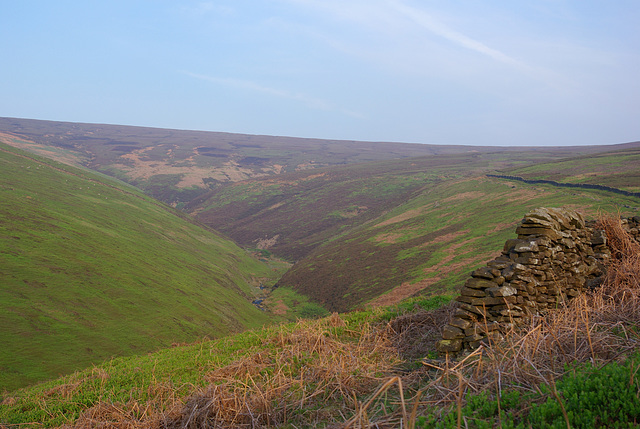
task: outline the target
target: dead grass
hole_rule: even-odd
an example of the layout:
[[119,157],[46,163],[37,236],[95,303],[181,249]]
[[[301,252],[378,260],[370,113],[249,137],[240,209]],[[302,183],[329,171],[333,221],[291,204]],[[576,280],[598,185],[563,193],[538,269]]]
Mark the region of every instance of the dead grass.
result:
[[[613,256],[605,283],[596,290],[572,300],[562,307],[532,319],[528,325],[514,329],[501,341],[488,343],[455,361],[447,358],[443,361],[424,359],[423,364],[429,371],[422,386],[409,397],[402,397],[395,413],[395,425],[403,420],[408,428],[414,427],[416,413],[433,413],[434,407],[444,413],[453,411],[458,413],[458,427],[462,427],[461,410],[466,395],[490,391],[497,399],[506,388],[542,393],[539,386],[547,384],[552,395],[562,407],[562,400],[555,388],[555,383],[572,365],[589,362],[597,367],[625,358],[640,347],[640,334],[637,329],[640,324],[640,245],[625,232],[617,218],[602,218],[598,225],[606,231]],[[360,417],[367,413],[360,410],[344,427],[377,427]],[[391,378],[383,387],[388,390],[393,384]],[[408,416],[406,410],[412,410]]]
[[[147,387],[153,400],[142,406],[133,399],[127,404],[100,403],[84,412],[73,427],[134,428],[296,428],[321,426],[333,428],[415,428],[418,416],[457,413],[459,427],[463,427],[462,411],[467,395],[486,392],[498,400],[505,389],[539,393],[539,397],[546,400],[540,386],[547,385],[552,396],[562,405],[562,399],[555,388],[555,383],[572,364],[589,362],[598,367],[624,358],[640,346],[640,284],[640,246],[625,233],[618,220],[608,218],[600,220],[600,226],[606,231],[613,255],[605,283],[598,289],[575,299],[541,317],[532,318],[527,326],[512,330],[504,340],[483,345],[474,351],[458,358],[421,359],[431,352],[454,308],[449,305],[431,312],[418,311],[398,316],[385,325],[362,324],[351,329],[338,314],[319,321],[301,321],[293,328],[282,328],[264,339],[262,346],[231,363],[204,375],[208,385],[203,388],[194,388],[188,397],[177,397],[171,385],[158,385]],[[417,369],[406,365],[415,360],[422,363]]]

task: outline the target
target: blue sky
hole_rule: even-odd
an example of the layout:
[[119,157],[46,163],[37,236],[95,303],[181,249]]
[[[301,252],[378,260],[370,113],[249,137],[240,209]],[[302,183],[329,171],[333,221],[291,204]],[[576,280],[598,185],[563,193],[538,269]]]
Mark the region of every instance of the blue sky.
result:
[[640,2],[636,0],[500,0],[315,0],[117,1],[21,1],[4,1],[0,7],[0,116],[305,137],[445,144],[502,145],[547,145],[612,144],[640,140]]

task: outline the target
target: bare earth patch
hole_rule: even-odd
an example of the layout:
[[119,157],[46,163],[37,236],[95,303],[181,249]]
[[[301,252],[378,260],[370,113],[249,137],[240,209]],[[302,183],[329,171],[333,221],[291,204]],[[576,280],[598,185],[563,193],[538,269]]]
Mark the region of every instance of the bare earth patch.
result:
[[272,313],[276,315],[282,316],[286,316],[287,312],[290,310],[288,306],[281,300],[276,300],[272,302],[271,301],[269,308]]
[[259,238],[256,242],[256,248],[264,250],[268,249],[276,245],[277,242],[280,236],[279,234],[278,234],[270,238],[260,239]]
[[[156,148],[152,145],[120,156],[121,158],[128,161],[128,164],[114,164],[113,167],[123,171],[132,179],[143,179],[147,180],[156,175],[163,174],[178,174],[183,176],[177,186],[179,188],[185,188],[194,186],[205,188],[206,186],[202,179],[208,177],[223,182],[237,182],[245,179],[260,177],[269,174],[268,172],[262,173],[258,173],[250,169],[241,167],[234,161],[228,161],[221,167],[202,167],[193,165],[193,155],[180,162],[188,164],[186,165],[179,165],[171,164],[173,156],[172,148],[167,151],[168,159],[159,161],[158,159],[150,160],[145,159],[145,153]],[[279,170],[275,167],[274,172]]]
[[376,225],[375,227],[381,227],[401,222],[405,221],[424,214],[430,211],[425,207],[421,208],[409,210],[399,215],[386,220]]
[[75,166],[81,165],[82,157],[75,153],[68,151],[37,143],[5,133],[0,132],[0,142],[4,143],[11,146],[31,152],[45,157],[50,158],[62,163]]
[[398,232],[393,232],[395,233],[388,233],[379,235],[375,237],[375,241],[379,243],[393,244],[397,244],[398,240],[404,235]]
[[[374,307],[394,305],[405,299],[410,297],[427,288],[444,278],[443,270],[447,270],[447,273],[458,272],[471,264],[487,260],[491,258],[493,252],[480,253],[470,257],[454,263],[450,262],[459,254],[458,249],[479,239],[481,237],[477,237],[452,244],[447,249],[447,255],[440,261],[424,270],[424,274],[438,273],[434,276],[414,283],[405,282],[383,295],[382,295],[367,304]],[[454,239],[469,231],[460,231],[460,232],[448,234],[439,237],[440,242],[446,242],[445,238]]]

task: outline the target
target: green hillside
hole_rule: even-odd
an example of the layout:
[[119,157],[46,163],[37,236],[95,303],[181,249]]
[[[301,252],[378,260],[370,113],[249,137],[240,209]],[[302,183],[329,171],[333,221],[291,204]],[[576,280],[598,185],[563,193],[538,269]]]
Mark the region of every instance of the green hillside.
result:
[[534,147],[530,148],[416,144],[392,142],[370,142],[335,140],[152,128],[103,124],[76,123],[0,117],[0,140],[20,148],[65,162],[84,166],[118,178],[137,187],[160,201],[180,207],[211,189],[227,184],[249,179],[320,168],[423,156],[436,156],[459,154],[469,158],[479,154],[500,152],[504,154],[527,151],[532,160],[553,159],[560,157],[602,152],[602,146],[587,146],[567,148],[559,147]]
[[427,192],[437,184],[501,168],[529,165],[535,162],[547,162],[572,153],[555,148],[551,150],[496,151],[486,153],[448,154],[383,161],[305,171],[239,182],[220,187],[194,200],[186,207],[197,219],[230,236],[244,247],[261,246],[293,261],[300,260],[314,248],[378,217],[404,203],[422,192]]
[[368,304],[392,304],[419,294],[451,294],[457,291],[471,271],[499,254],[506,239],[515,237],[514,229],[522,214],[536,207],[561,206],[576,209],[593,218],[600,212],[620,213],[638,215],[639,199],[598,191],[560,189],[550,186],[534,186],[477,176],[435,184],[383,216],[317,248],[288,271],[277,284],[281,287],[290,288],[309,297],[331,311],[347,311]]
[[507,170],[505,174],[523,177],[527,179],[539,179],[552,180],[565,183],[577,183],[603,185],[633,192],[640,192],[640,147],[633,147],[625,150],[604,152],[587,156],[573,157],[552,162],[539,163],[531,166]]
[[[444,155],[379,162],[301,172],[230,184],[193,201],[188,207],[199,220],[227,234],[246,247],[262,247],[297,263],[277,282],[280,289],[292,290],[307,296],[331,311],[347,311],[366,304],[391,304],[416,294],[452,293],[470,271],[495,256],[504,240],[512,237],[515,224],[522,214],[533,208],[543,206],[572,206],[594,215],[600,210],[637,214],[638,200],[607,192],[527,185],[523,183],[485,177],[486,173],[538,170],[564,163],[581,161],[583,171],[601,161],[598,178],[618,177],[616,184],[630,186],[640,170],[632,147],[619,151],[575,157],[576,148],[563,153],[525,150],[521,151]],[[616,166],[625,172],[628,178],[623,184],[616,170],[606,165],[613,157],[619,161]],[[271,300],[272,305],[284,291],[279,290]]]
[[271,317],[251,304],[258,283],[277,276],[272,267],[258,261],[229,241],[126,185],[98,175],[26,153],[5,145],[0,145],[0,330],[0,389],[10,389],[70,372],[113,356],[139,354],[177,343],[191,342],[203,337],[215,337],[268,323]]

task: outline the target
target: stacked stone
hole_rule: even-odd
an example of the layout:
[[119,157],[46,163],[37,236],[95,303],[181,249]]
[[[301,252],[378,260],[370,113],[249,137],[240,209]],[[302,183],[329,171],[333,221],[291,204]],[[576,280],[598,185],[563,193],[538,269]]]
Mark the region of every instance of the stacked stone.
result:
[[636,241],[640,243],[640,216],[635,216],[631,218],[626,218],[621,219],[622,226]]
[[448,326],[443,329],[443,340],[436,345],[441,352],[457,352],[464,348],[475,348],[486,338],[499,339],[504,332],[530,317],[580,294],[585,288],[595,286],[603,273],[602,261],[608,257],[605,234],[587,226],[581,215],[574,211],[548,208],[539,208],[528,213],[516,230],[519,238],[507,240],[501,255],[481,268],[474,271],[466,282],[457,300],[460,304]]

